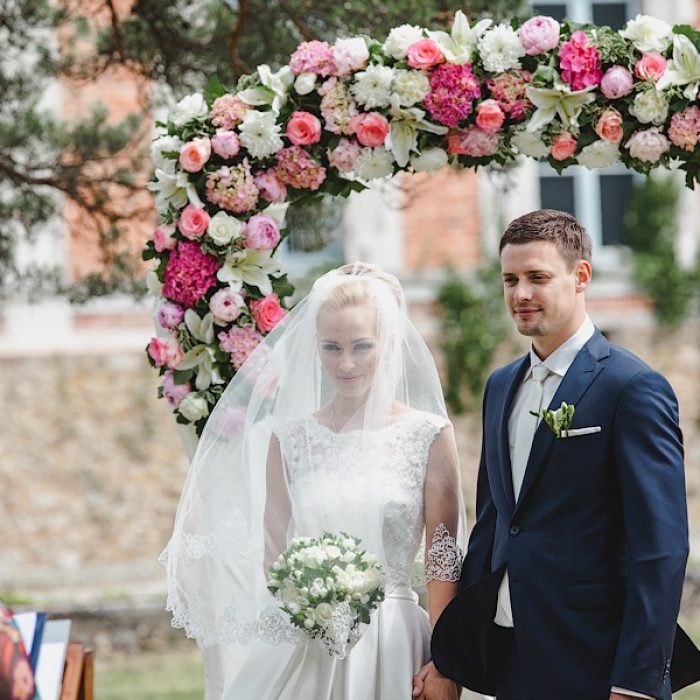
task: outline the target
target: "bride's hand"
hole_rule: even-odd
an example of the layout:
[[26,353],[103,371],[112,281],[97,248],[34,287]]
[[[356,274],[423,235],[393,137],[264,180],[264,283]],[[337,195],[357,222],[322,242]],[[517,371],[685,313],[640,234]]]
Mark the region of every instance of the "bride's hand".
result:
[[432,661],[423,666],[413,679],[413,684],[412,697],[418,700],[456,700],[459,696],[459,691],[457,685],[451,680],[443,676],[435,667]]

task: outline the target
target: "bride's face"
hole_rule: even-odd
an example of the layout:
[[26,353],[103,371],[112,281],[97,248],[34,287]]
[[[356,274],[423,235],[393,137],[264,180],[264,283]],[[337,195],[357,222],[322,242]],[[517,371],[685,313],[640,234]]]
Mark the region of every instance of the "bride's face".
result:
[[336,310],[326,310],[319,315],[317,325],[318,346],[323,368],[328,378],[334,385],[339,395],[350,398],[359,398],[368,393],[371,387],[377,365],[378,354],[377,345],[376,312],[372,309],[362,306],[351,306]]

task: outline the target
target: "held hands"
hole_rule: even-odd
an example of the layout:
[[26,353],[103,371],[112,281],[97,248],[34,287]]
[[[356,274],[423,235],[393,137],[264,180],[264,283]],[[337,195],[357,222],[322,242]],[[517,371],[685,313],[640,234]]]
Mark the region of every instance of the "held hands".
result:
[[459,690],[457,685],[451,680],[442,675],[435,667],[432,661],[424,665],[413,679],[413,686],[412,697],[418,700],[457,700],[459,696]]

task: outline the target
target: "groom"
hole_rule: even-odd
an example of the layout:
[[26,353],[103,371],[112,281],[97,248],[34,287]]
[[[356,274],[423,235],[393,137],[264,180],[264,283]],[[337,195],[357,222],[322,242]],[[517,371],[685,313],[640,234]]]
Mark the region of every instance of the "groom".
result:
[[[443,675],[474,691],[497,695],[498,700],[618,700],[643,697],[670,700],[672,689],[700,679],[700,655],[676,623],[688,551],[688,538],[682,441],[676,397],[667,381],[631,353],[606,341],[587,316],[584,293],[591,279],[591,241],[575,217],[560,211],[539,209],[512,221],[501,238],[500,255],[506,305],[520,333],[533,339],[529,354],[492,374],[486,385],[483,408],[483,443],[477,490],[477,515],[462,573],[461,591],[437,621],[432,643],[433,663]],[[575,408],[569,434],[559,437],[536,413],[559,408],[563,401]],[[454,688],[433,668],[427,667],[421,698],[454,698]]]

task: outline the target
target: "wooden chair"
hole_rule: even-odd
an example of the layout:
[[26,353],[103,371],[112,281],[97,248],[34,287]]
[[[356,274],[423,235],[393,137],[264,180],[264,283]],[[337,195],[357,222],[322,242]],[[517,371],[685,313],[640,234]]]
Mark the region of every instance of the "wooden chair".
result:
[[86,647],[80,642],[71,642],[68,646],[66,657],[60,700],[93,700],[94,670],[94,655],[92,649]]

